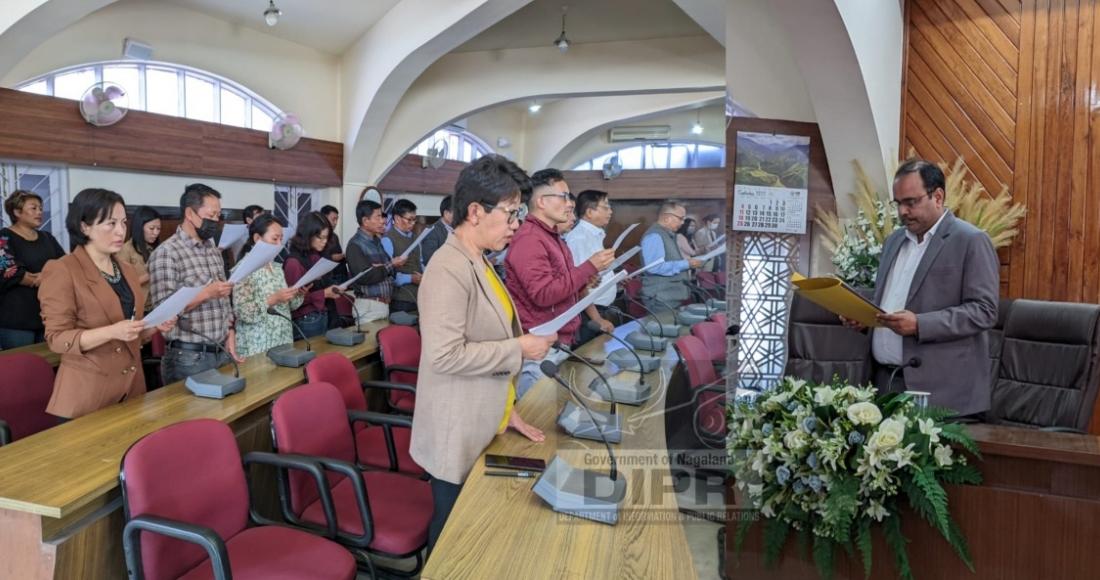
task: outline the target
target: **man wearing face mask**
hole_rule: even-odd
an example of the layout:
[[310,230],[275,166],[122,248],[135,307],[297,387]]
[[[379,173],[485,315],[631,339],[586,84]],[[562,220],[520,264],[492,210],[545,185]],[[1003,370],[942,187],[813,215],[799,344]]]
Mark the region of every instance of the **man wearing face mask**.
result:
[[162,374],[165,385],[198,373],[230,362],[214,343],[224,343],[224,348],[239,362],[244,362],[236,353],[233,311],[231,301],[232,284],[226,281],[224,265],[221,254],[214,241],[221,212],[220,193],[204,184],[187,185],[180,199],[181,223],[174,234],[157,247],[150,257],[150,298],[157,306],[182,287],[203,286],[203,290],[186,308],[177,327],[166,334],[167,349],[162,360]]
[[[710,247],[719,235],[718,231],[721,217],[717,214],[709,214],[704,218],[702,227],[697,230],[694,235],[694,243],[697,250],[701,253],[705,253],[714,248]],[[716,260],[712,258],[703,264],[702,270],[708,272],[716,271],[715,266]]]

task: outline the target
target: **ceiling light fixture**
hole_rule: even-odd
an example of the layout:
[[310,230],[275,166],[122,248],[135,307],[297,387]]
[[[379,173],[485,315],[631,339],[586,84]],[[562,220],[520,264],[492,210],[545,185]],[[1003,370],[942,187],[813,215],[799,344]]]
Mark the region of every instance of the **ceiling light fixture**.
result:
[[568,7],[566,6],[562,6],[562,27],[560,35],[554,42],[554,44],[562,54],[567,52],[570,46],[570,42],[566,36],[566,14]]
[[539,112],[541,110],[541,106],[542,105],[537,102],[533,102],[533,103],[529,105],[528,109],[530,113],[534,114]]
[[691,126],[690,132],[694,135],[701,135],[704,131],[703,127],[700,120],[700,114],[701,113],[697,112],[697,118],[696,122]]
[[273,27],[278,23],[279,19],[282,15],[282,11],[276,7],[273,0],[269,0],[269,7],[263,12],[264,20],[268,26]]

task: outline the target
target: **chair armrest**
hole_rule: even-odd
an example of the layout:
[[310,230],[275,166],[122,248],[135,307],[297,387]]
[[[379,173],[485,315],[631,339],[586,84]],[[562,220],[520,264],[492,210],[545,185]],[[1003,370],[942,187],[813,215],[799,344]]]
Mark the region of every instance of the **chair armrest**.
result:
[[232,576],[228,554],[224,541],[211,528],[156,516],[143,515],[129,520],[125,525],[123,533],[125,560],[130,572],[130,579],[139,580],[145,578],[141,560],[140,539],[140,532],[150,532],[197,545],[205,550],[212,566],[215,580],[231,580]]
[[366,423],[372,425],[380,426],[383,430],[390,470],[395,472],[400,470],[393,433],[393,427],[412,429],[412,421],[408,417],[368,411],[354,410],[348,410],[349,421],[354,427],[354,423]]
[[6,422],[0,419],[0,446],[5,445],[11,443],[11,433],[10,428]]
[[[279,500],[284,519],[294,526],[323,534],[328,538],[335,539],[337,531],[337,521],[331,492],[321,464],[313,458],[307,456],[294,454],[279,454],[267,452],[248,452],[243,459],[246,477],[249,481],[249,489],[251,489],[249,465],[256,464],[274,466],[279,472]],[[295,469],[307,472],[312,476],[317,487],[326,521],[324,529],[314,524],[305,522],[292,513],[284,475],[285,470]],[[262,525],[280,525],[279,523],[264,517],[255,510],[250,494],[249,516],[252,521]]]
[[337,537],[344,541],[360,547],[367,547],[373,539],[373,521],[365,483],[362,472],[354,465],[348,462],[324,457],[310,457],[321,464],[325,470],[337,473],[351,479],[355,489],[356,501],[363,528],[363,534],[356,536],[337,530]]
[[363,389],[375,388],[408,392],[413,394],[417,393],[415,387],[407,384],[388,381],[369,380],[361,383]]
[[405,372],[417,374],[419,370],[418,367],[406,365],[387,365],[384,370],[384,375],[388,377],[390,373],[395,372]]

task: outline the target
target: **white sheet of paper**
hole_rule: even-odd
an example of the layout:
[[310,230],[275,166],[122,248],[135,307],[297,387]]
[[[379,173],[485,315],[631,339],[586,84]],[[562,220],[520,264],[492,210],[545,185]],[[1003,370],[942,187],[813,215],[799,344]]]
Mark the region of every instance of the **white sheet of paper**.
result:
[[708,245],[708,249],[713,248],[717,246],[723,242],[726,238],[726,234],[724,234],[717,238]]
[[694,257],[700,261],[705,262],[721,254],[725,253],[727,248],[725,246],[721,246],[701,256]]
[[157,326],[171,319],[181,313],[192,300],[201,292],[203,287],[184,287],[179,289],[165,300],[152,311],[142,319],[145,328],[149,328]]
[[625,279],[627,280],[631,279],[640,275],[665,262],[665,258],[659,258],[659,259],[650,264],[643,267],[629,274]]
[[631,231],[637,227],[640,223],[636,223],[631,225],[620,234],[613,244],[611,249],[618,250],[619,247],[626,238]]
[[427,235],[431,232],[432,228],[425,228],[420,234],[413,242],[399,257],[407,257],[423,240]]
[[298,289],[322,277],[335,269],[338,263],[321,257],[295,284],[292,288]]
[[276,256],[281,252],[283,247],[260,241],[254,246],[237,265],[233,271],[228,281],[234,284],[238,283],[257,270],[273,261]]
[[616,270],[628,261],[641,250],[641,246],[635,246],[618,257],[608,268],[608,270]]
[[601,293],[618,283],[626,277],[626,272],[619,272],[598,287],[589,292],[585,297],[565,312],[551,320],[543,324],[537,326],[530,329],[529,333],[541,336],[553,336],[572,319],[577,316],[597,299]]
[[375,268],[375,266],[371,266],[359,273],[353,276],[346,281],[338,285],[339,290],[346,290],[347,288],[361,277],[371,271]]
[[218,249],[227,249],[233,247],[247,236],[248,226],[243,224],[224,224],[218,244]]

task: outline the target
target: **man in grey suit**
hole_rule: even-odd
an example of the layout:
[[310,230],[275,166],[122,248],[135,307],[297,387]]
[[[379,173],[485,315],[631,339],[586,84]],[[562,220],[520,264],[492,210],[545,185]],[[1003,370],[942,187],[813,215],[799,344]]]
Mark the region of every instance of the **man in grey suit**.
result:
[[[894,175],[893,202],[903,226],[886,238],[876,279],[874,301],[887,313],[877,316],[881,326],[872,330],[872,349],[875,384],[880,391],[916,390],[930,392],[933,405],[952,409],[960,416],[975,416],[990,409],[990,369],[987,331],[996,323],[999,294],[999,263],[991,241],[983,231],[958,218],[945,208],[945,174],[935,165],[919,158],[905,162]],[[849,327],[860,328],[851,321],[844,321]]]

